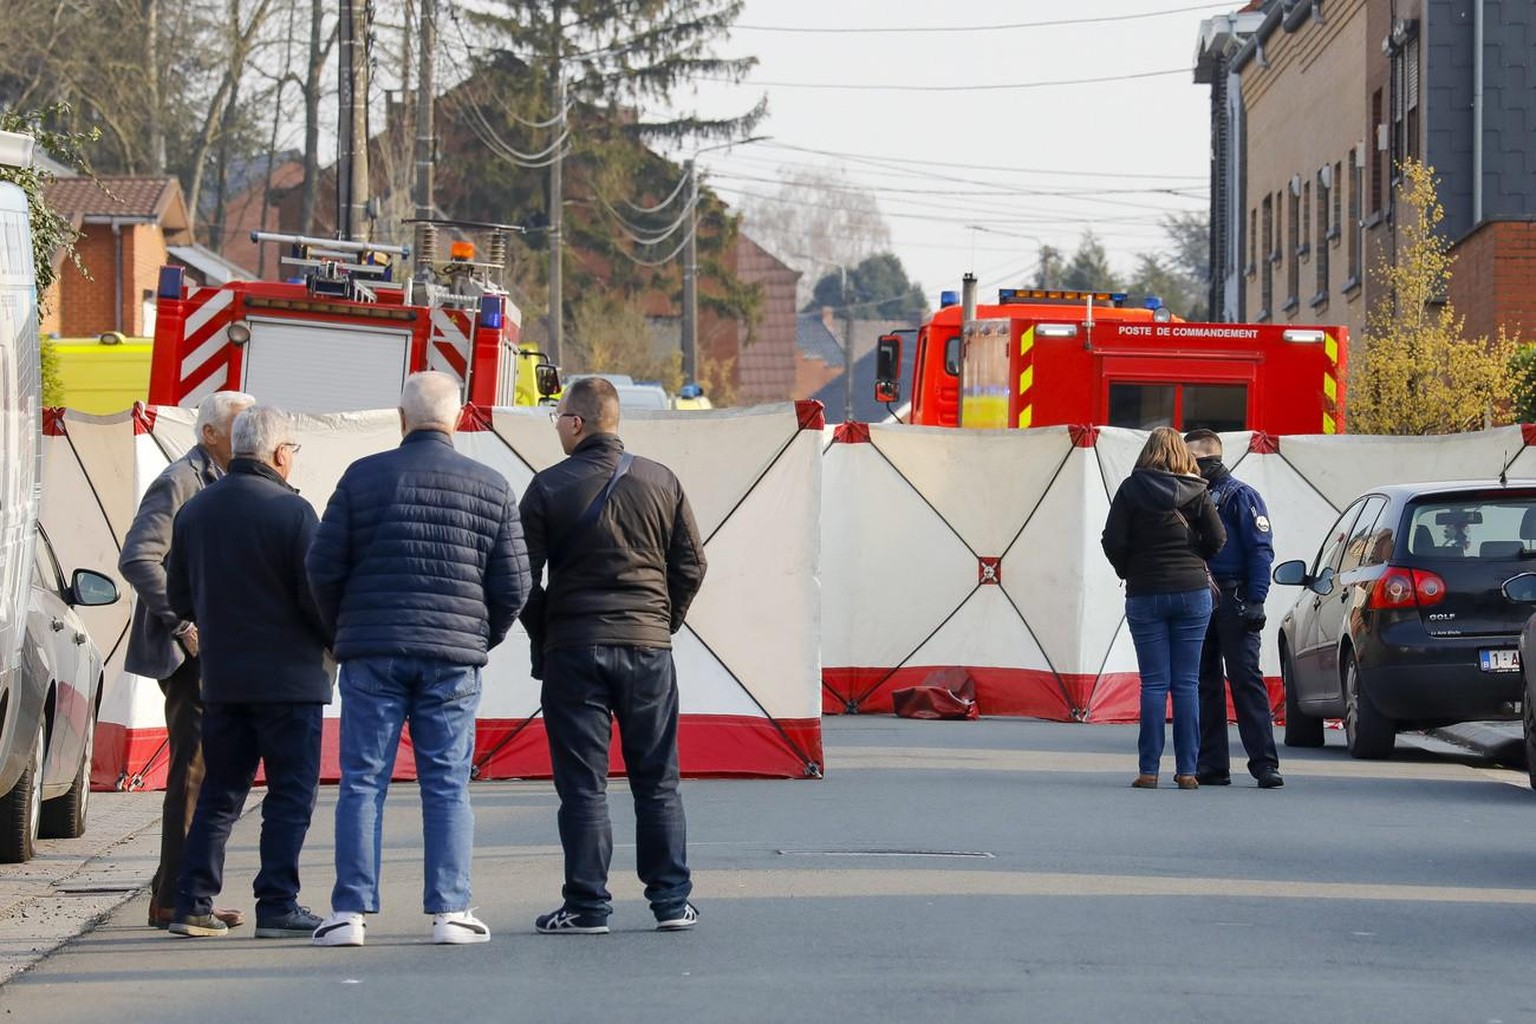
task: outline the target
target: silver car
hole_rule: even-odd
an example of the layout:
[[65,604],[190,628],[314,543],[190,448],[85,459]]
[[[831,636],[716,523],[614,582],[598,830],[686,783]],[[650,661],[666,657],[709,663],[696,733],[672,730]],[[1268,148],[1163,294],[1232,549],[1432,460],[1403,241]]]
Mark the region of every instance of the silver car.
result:
[[38,529],[20,670],[7,679],[0,697],[0,809],[0,862],[21,862],[32,858],[38,838],[76,838],[85,832],[90,789],[95,726],[103,679],[103,658],[74,608],[111,604],[118,600],[118,589],[111,578],[89,569],[76,569],[67,581],[45,533]]

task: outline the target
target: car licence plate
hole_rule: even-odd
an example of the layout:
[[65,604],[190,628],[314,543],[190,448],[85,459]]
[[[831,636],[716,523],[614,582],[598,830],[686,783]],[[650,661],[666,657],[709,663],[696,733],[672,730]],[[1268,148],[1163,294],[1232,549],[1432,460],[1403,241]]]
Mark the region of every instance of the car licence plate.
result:
[[1481,669],[1485,672],[1512,672],[1519,671],[1521,667],[1518,649],[1484,649],[1479,652]]

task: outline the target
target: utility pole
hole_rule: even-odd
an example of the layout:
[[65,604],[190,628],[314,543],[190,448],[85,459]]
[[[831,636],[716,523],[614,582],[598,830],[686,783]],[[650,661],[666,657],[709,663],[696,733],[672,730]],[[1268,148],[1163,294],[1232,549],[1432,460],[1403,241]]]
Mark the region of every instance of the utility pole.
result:
[[566,125],[566,100],[565,85],[560,56],[557,48],[555,60],[555,99],[558,119],[555,124],[556,144],[550,165],[549,236],[550,259],[549,280],[549,313],[550,335],[547,355],[557,366],[560,362],[563,343],[563,312],[562,241],[563,208],[562,171]]
[[367,10],[365,0],[341,0],[339,48],[340,71],[339,78],[341,109],[339,128],[342,158],[338,173],[339,224],[337,234],[351,240],[364,242],[367,232],[366,223],[369,183],[367,149]]
[[685,384],[697,382],[697,342],[698,324],[697,291],[698,258],[697,253],[697,182],[694,159],[689,159],[684,163],[689,222],[684,242],[684,260],[682,272],[682,371]]
[[854,340],[853,336],[854,326],[853,308],[849,297],[847,270],[846,266],[840,266],[841,280],[841,301],[843,308],[845,330],[844,345],[844,375],[845,409],[844,422],[854,419],[854,383],[853,379],[854,357]]
[[[436,0],[421,0],[421,15],[416,145],[415,217],[419,221],[432,218],[434,213],[435,107],[435,74]],[[425,238],[432,230],[432,225],[417,223],[416,228],[416,251],[420,275],[430,274],[424,263],[432,256]]]

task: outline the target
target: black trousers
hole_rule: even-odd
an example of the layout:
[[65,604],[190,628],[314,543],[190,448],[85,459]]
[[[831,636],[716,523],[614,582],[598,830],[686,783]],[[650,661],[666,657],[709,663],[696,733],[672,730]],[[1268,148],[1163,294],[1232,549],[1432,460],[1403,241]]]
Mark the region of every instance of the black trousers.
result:
[[259,871],[254,884],[258,924],[296,909],[299,890],[298,860],[316,804],[321,750],[322,705],[317,703],[208,703],[204,714],[204,753],[206,773],[183,855],[175,909],[181,916],[210,914],[214,897],[222,890],[225,847],[252,787],[259,763],[265,766],[267,793],[263,800]]
[[678,694],[671,650],[625,646],[588,646],[553,649],[545,653],[542,704],[559,802],[558,824],[565,860],[564,902],[568,907],[606,915],[611,911],[611,896],[606,885],[613,843],[606,793],[612,723],[616,719],[636,817],[637,871],[654,914],[661,920],[683,905],[693,890],[686,860],[686,828],[680,793],[677,747]]
[[160,859],[151,884],[151,919],[158,907],[168,911],[174,907],[185,838],[196,808],[205,771],[202,753],[203,707],[200,698],[200,664],[197,658],[189,658],[168,678],[159,682],[165,698],[165,717],[167,729],[168,769],[162,808],[162,825]]
[[1235,591],[1224,589],[1222,598],[1209,623],[1201,661],[1199,684],[1201,734],[1198,773],[1222,776],[1230,774],[1229,737],[1227,723],[1226,690],[1230,681],[1232,702],[1250,774],[1256,778],[1268,770],[1278,770],[1278,757],[1275,745],[1270,701],[1260,667],[1260,633],[1247,630],[1242,618],[1242,605]]

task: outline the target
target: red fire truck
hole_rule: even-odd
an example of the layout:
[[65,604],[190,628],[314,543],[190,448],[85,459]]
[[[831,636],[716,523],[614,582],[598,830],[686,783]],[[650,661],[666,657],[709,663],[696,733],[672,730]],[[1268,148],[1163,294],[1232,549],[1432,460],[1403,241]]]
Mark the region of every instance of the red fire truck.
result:
[[214,390],[242,390],[290,411],[323,413],[394,407],[407,374],[430,369],[449,373],[463,384],[464,401],[484,406],[537,404],[559,391],[558,371],[539,351],[519,345],[520,311],[490,278],[501,269],[504,246],[493,241],[489,262],[477,263],[471,243],[453,242],[448,261],[437,262],[435,233],[417,234],[430,240],[418,256],[416,277],[402,279],[409,247],[253,232],[252,240],[288,247],[279,264],[295,275],[287,281],[235,281],[217,287],[189,288],[179,267],[161,269],[148,399],[151,404],[193,406]]
[[[1122,293],[1003,289],[996,305],[947,304],[917,331],[910,423],[990,429],[1085,423],[1146,429],[1165,424],[1183,430],[1201,426],[1224,431],[1253,430],[1276,434],[1338,433],[1344,430],[1347,331],[1344,327],[1185,322],[1160,309],[1125,307]],[[881,338],[877,368],[877,400],[899,401],[900,338]]]

